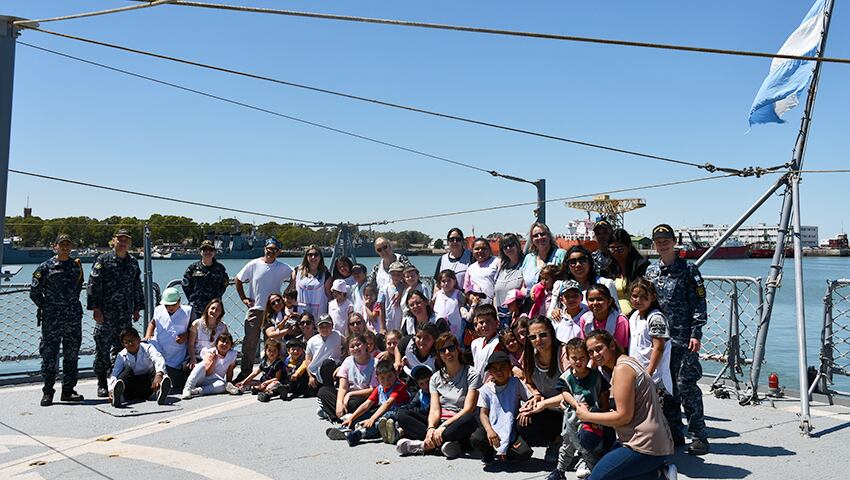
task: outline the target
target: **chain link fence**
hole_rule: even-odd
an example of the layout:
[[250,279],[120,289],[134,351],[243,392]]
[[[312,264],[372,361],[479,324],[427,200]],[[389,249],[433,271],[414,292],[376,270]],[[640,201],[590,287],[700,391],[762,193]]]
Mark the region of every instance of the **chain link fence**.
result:
[[834,375],[841,375],[850,377],[850,279],[827,280],[827,290],[823,300],[824,304],[824,318],[821,336],[820,366],[809,390],[827,395],[830,404],[833,404],[833,395],[850,396],[850,392],[834,390]]
[[750,377],[748,371],[752,364],[756,347],[757,335],[763,308],[763,286],[760,278],[733,276],[705,276],[705,282],[708,320],[703,329],[702,347],[700,354],[704,361],[719,362],[723,367],[713,380],[713,389],[722,377],[735,383],[737,393],[741,391],[741,382]]

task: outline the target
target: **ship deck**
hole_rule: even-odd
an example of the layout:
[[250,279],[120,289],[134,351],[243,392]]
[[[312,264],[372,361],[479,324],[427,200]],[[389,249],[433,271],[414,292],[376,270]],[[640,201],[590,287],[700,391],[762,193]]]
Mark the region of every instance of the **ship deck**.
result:
[[[477,459],[464,458],[448,461],[438,456],[400,458],[392,447],[379,441],[351,448],[344,442],[327,440],[323,431],[329,424],[315,418],[316,399],[297,399],[287,404],[277,399],[264,405],[249,395],[234,397],[225,395],[182,401],[173,397],[167,406],[146,402],[116,410],[95,396],[95,382],[82,380],[78,389],[88,399],[81,405],[55,403],[51,408],[39,407],[40,385],[21,385],[0,388],[0,479],[52,479],[133,478],[149,480],[171,478],[247,479],[284,478],[419,478],[440,479],[479,478],[485,470]],[[799,434],[798,403],[790,398],[743,407],[733,399],[719,399],[706,392],[704,399],[712,451],[704,457],[692,457],[679,450],[674,458],[682,478],[736,479],[741,478],[846,478],[850,440],[850,407],[813,402],[812,407],[814,434],[810,439]],[[535,449],[535,459],[492,472],[492,478],[520,479],[543,478],[552,466],[542,461],[543,449]]]

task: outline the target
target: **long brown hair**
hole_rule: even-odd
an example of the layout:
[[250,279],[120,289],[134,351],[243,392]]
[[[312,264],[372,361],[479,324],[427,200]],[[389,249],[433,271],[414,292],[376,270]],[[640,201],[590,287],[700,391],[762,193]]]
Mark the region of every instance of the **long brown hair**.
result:
[[456,347],[457,357],[460,364],[463,365],[467,364],[465,361],[464,357],[461,353],[461,345],[455,336],[450,332],[444,332],[438,336],[434,344],[436,352],[435,359],[435,369],[441,372],[441,374],[445,375],[444,369],[445,365],[440,356],[441,351],[447,344],[452,344]]
[[320,247],[312,243],[305,251],[302,261],[299,267],[300,271],[300,276],[303,278],[310,275],[310,268],[308,258],[308,253],[314,251],[318,253],[319,261],[316,278],[321,278],[326,279],[330,276],[330,272],[324,262],[323,252]]
[[217,320],[215,327],[211,329],[210,342],[213,342],[214,340],[213,336],[218,325],[223,323],[225,313],[224,306],[223,302],[221,298],[217,297],[210,300],[207,304],[201,316],[202,321],[204,326],[207,326],[208,313],[207,313],[209,309],[214,303],[218,303],[220,308],[221,314]]
[[[557,339],[555,329],[551,322],[547,317],[540,315],[529,322],[529,332],[532,325],[541,324],[545,326],[551,341],[551,349],[549,361],[549,367],[547,372],[547,376],[554,377],[559,375],[558,369],[560,358],[561,342]],[[530,385],[535,388],[533,377],[536,366],[534,347],[532,341],[526,339],[523,357],[523,372],[525,376],[525,381]]]

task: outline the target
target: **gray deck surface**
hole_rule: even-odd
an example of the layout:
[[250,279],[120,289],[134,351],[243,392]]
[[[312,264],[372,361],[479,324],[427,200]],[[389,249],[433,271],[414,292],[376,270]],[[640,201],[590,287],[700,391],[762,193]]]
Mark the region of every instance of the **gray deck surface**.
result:
[[[0,479],[94,479],[98,478],[135,479],[253,479],[422,478],[435,479],[498,478],[520,479],[545,477],[551,466],[542,461],[543,449],[535,449],[535,459],[505,471],[486,473],[478,459],[464,458],[450,461],[436,456],[401,458],[390,445],[369,442],[352,449],[344,442],[327,440],[323,432],[330,424],[316,419],[316,399],[298,399],[287,404],[277,399],[264,405],[250,395],[201,397],[184,402],[172,396],[170,405],[160,407],[151,401],[116,410],[101,400],[88,400],[82,405],[57,404],[46,409],[37,405],[42,393],[36,384],[0,388]],[[724,400],[705,395],[705,407],[713,451],[705,457],[693,457],[679,451],[674,459],[682,478],[736,479],[741,478],[795,478],[849,479],[850,429],[850,408],[813,403],[813,424],[816,428],[812,439],[800,436],[797,413],[798,403],[790,399],[741,408],[734,399]],[[95,385],[91,380],[82,382],[78,389],[88,399],[94,399]]]

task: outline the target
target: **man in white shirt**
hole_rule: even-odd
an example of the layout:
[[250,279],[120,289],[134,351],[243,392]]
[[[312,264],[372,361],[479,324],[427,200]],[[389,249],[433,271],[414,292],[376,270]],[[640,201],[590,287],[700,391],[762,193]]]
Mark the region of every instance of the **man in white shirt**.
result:
[[153,317],[148,325],[145,338],[164,357],[167,373],[172,382],[172,387],[178,390],[182,390],[189,373],[187,369],[187,344],[188,332],[191,321],[192,307],[181,305],[181,298],[178,288],[171,287],[164,290],[160,304],[153,310]]
[[[240,381],[252,372],[254,363],[258,354],[259,340],[263,314],[269,295],[273,293],[281,293],[283,283],[288,280],[293,282],[293,270],[289,265],[277,261],[277,255],[280,249],[280,244],[275,238],[271,237],[265,241],[264,256],[249,262],[240,270],[235,279],[235,285],[237,292],[243,303],[248,309],[244,323],[244,334],[242,346],[242,359],[240,372],[234,382]],[[249,283],[252,297],[246,296],[243,285]]]

